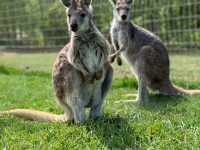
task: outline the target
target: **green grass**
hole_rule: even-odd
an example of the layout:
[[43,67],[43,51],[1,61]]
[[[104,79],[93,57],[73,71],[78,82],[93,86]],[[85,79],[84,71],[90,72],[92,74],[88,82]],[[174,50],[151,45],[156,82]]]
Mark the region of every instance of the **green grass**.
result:
[[[114,104],[116,100],[128,99],[124,95],[128,93],[136,93],[137,83],[132,75],[128,65],[121,67],[115,66],[115,79],[104,104],[102,117],[96,120],[91,120],[81,124],[65,123],[39,122],[33,122],[9,116],[4,116],[0,117],[0,149],[91,149],[182,149],[199,149],[200,145],[200,98],[196,96],[173,96],[151,95],[149,104],[145,105],[121,104]],[[55,53],[50,54],[40,54],[16,55],[8,56],[0,55],[0,110],[7,110],[17,108],[30,108],[50,112],[61,114],[64,110],[56,104],[54,93],[51,82],[51,71],[52,65],[56,57]],[[174,83],[185,88],[200,88],[200,70],[199,68],[200,56],[195,56],[171,55],[171,63],[172,79]],[[129,97],[130,100],[136,97]]]

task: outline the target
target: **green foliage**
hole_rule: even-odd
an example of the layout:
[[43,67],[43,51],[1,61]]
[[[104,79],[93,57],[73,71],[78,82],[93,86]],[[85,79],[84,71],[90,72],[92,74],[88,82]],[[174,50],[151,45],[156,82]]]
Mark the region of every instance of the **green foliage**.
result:
[[[2,40],[0,40],[0,44],[5,45],[30,45],[41,46],[64,45],[68,39],[66,19],[65,8],[61,5],[59,0],[0,0],[0,39],[2,35]],[[160,36],[162,40],[168,43],[181,42],[191,42],[191,45],[195,43],[200,41],[200,29],[199,31],[200,20],[199,16],[200,12],[200,5],[197,0],[191,0],[189,3],[188,0],[170,0],[166,1],[160,0],[135,0],[135,3],[133,4],[132,13],[133,21],[137,24],[142,26],[154,32]],[[109,33],[110,23],[112,19],[112,5],[106,0],[93,0],[93,13],[94,11],[93,19],[98,28],[102,31],[107,38],[109,38]]]

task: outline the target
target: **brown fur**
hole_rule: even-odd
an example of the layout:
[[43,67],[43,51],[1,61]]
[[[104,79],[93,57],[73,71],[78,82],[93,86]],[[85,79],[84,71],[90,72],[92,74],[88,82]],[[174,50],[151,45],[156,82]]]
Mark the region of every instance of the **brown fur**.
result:
[[111,85],[113,74],[113,70],[111,65],[108,61],[108,57],[110,49],[110,47],[106,40],[103,36],[94,25],[91,19],[91,0],[73,1],[71,5],[68,0],[61,0],[64,6],[70,8],[67,8],[69,14],[68,17],[68,24],[71,31],[71,37],[70,41],[61,51],[58,56],[53,68],[52,75],[53,79],[53,83],[56,95],[58,101],[63,107],[65,112],[64,115],[57,115],[49,113],[32,110],[22,109],[13,110],[1,113],[2,114],[9,114],[28,119],[34,120],[51,121],[64,121],[75,120],[75,122],[81,122],[87,119],[84,110],[85,106],[90,108],[90,113],[89,118],[93,118],[98,117],[101,113],[101,107]]

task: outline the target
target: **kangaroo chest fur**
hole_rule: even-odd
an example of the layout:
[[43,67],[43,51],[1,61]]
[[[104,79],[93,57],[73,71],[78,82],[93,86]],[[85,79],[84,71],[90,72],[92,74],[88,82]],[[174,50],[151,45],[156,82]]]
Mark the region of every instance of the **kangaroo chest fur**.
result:
[[80,41],[79,41],[76,43],[82,47],[77,48],[76,50],[78,51],[80,59],[82,60],[82,62],[86,68],[90,73],[95,73],[95,72],[99,65],[100,59],[99,48],[96,44],[92,42],[80,43]]
[[[111,34],[117,43],[119,47],[120,48],[125,47],[127,48],[123,49],[122,53],[125,58],[125,60],[128,62],[126,63],[133,64],[131,63],[135,61],[134,53],[135,54],[134,52],[133,54],[134,50],[136,52],[137,50],[134,43],[133,39],[130,38],[130,35],[134,34],[132,33],[128,33],[133,31],[128,31],[130,30],[129,28],[129,24],[120,24],[114,21],[113,21],[112,25]],[[129,62],[131,61],[132,59],[132,62]]]
[[115,39],[118,43],[120,48],[124,46],[124,45],[128,39],[127,27],[125,26],[115,25],[113,35]]
[[81,61],[78,63],[81,63],[89,73],[94,74],[97,70],[98,69],[101,58],[101,50],[99,46],[95,40],[95,37],[86,36],[84,37],[74,37],[73,41],[73,45],[72,50],[70,56],[71,59],[74,66],[75,65],[76,67],[77,61],[75,60],[79,59]]
[[[80,64],[89,73],[93,75],[100,69],[102,69],[103,65],[104,65],[106,60],[102,60],[103,55],[106,55],[102,53],[105,51],[105,43],[102,43],[101,36],[100,36],[95,32],[90,32],[81,36],[73,36],[71,40],[72,44],[70,49],[68,53],[68,57],[71,64],[77,69],[81,72],[84,73],[84,71],[80,69]],[[102,97],[102,93],[101,89],[102,83],[103,82],[105,78],[105,74],[103,73],[101,78],[99,80],[95,80],[94,83],[90,84],[86,84],[84,83],[81,85],[82,89],[82,97],[84,104],[85,107],[91,107],[95,106],[101,101]]]

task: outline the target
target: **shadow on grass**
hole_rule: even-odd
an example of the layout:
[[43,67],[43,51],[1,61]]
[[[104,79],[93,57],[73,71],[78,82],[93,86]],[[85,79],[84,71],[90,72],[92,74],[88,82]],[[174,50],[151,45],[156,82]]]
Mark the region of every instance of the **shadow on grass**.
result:
[[150,96],[150,100],[153,104],[154,103],[160,104],[167,103],[165,104],[170,103],[176,104],[179,103],[183,101],[186,101],[187,100],[186,95],[179,94],[175,95],[167,95],[159,94],[155,94]]
[[[147,104],[142,105],[139,107],[143,107],[146,110],[153,112],[158,112],[162,114],[172,113],[177,114],[179,111],[177,108],[177,105],[184,103],[182,102],[187,102],[188,100],[188,96],[184,95],[165,95],[158,94],[154,95],[151,95],[150,98],[150,102]],[[182,110],[180,110],[180,114],[181,112],[182,114]]]
[[[14,119],[17,122],[18,119],[15,118],[11,119],[2,119],[2,121],[0,117],[0,134],[4,134],[3,128],[10,128],[15,126],[16,127],[17,125],[18,130],[25,130],[29,134],[33,134],[41,131],[42,130],[40,129],[49,131],[49,126],[54,126],[54,128],[58,128],[59,127],[67,129],[70,127],[74,128],[86,128],[86,132],[88,132],[88,135],[93,134],[91,138],[92,141],[94,137],[97,137],[97,140],[105,147],[109,149],[138,149],[141,144],[144,140],[139,136],[137,136],[141,134],[136,134],[134,130],[134,127],[131,127],[130,124],[127,119],[117,116],[113,117],[111,116],[106,115],[94,120],[90,120],[84,123],[78,124],[74,124],[73,122],[69,122],[65,125],[59,126],[64,123],[57,123],[49,125],[47,121],[47,123],[38,124],[38,122],[32,121],[21,122],[15,123]],[[66,141],[67,140],[63,139],[63,145],[66,145]],[[75,132],[74,135],[79,134],[79,133]],[[87,140],[90,140],[90,137],[87,137]],[[54,134],[58,132],[53,133]],[[38,128],[36,127],[39,126]],[[83,131],[78,131],[81,132]]]
[[128,119],[120,117],[121,116],[110,117],[106,115],[107,116],[103,116],[86,124],[88,133],[89,132],[93,132],[98,138],[105,147],[109,149],[138,149],[141,141],[141,139],[138,135],[138,132],[136,135],[135,132],[128,121]]

